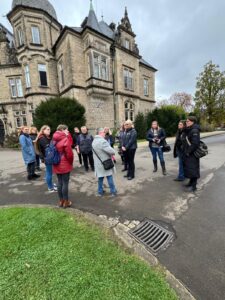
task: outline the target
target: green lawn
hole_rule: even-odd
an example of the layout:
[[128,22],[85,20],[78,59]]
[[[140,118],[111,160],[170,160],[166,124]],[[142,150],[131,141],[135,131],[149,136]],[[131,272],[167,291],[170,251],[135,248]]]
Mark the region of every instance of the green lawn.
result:
[[82,300],[86,299],[95,300],[129,300],[133,299],[170,300],[177,299],[175,293],[171,290],[161,274],[150,268],[136,257],[127,253],[109,238],[108,234],[97,227],[89,224],[86,220],[76,218],[72,215],[62,210],[51,209],[11,208],[9,209],[0,209],[0,299],[9,300],[59,300]]

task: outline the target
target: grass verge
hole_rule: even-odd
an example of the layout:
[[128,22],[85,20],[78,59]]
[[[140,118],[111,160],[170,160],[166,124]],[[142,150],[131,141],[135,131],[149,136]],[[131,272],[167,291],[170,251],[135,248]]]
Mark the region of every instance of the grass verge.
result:
[[106,232],[80,218],[76,218],[65,211],[53,209],[14,208],[0,209],[0,299],[14,300],[45,300],[49,299],[84,300],[129,300],[133,299],[170,300],[177,299],[175,292],[171,290],[161,274],[150,268],[143,262],[134,256],[127,253],[107,236]]

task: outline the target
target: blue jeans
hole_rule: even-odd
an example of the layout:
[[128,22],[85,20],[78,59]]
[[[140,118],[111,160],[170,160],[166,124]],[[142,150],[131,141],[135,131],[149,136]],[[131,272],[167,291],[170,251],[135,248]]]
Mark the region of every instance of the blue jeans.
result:
[[53,188],[52,175],[53,171],[52,170],[52,165],[46,165],[46,173],[45,177],[48,188],[51,189]]
[[185,180],[184,172],[183,157],[182,153],[180,152],[177,153],[178,157],[179,167],[178,174],[178,178],[183,180],[184,178]]
[[[116,194],[117,192],[114,182],[112,174],[111,176],[108,176],[106,177],[109,185],[111,194]],[[104,191],[103,193],[103,185],[104,177],[99,177],[98,180],[98,194],[103,195]]]
[[151,147],[150,150],[152,154],[153,158],[153,161],[157,161],[157,154],[161,163],[164,163],[164,157],[163,152],[161,147],[157,148]]

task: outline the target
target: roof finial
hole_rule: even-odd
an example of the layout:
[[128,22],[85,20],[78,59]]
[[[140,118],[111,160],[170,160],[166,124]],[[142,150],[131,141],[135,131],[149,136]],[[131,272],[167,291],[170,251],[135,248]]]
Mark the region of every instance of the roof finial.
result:
[[128,14],[127,7],[125,7],[125,17],[128,17]]
[[104,17],[103,12],[102,10],[102,16],[101,14],[102,21],[104,21]]
[[92,0],[90,0],[90,11],[94,11],[94,9],[93,5]]

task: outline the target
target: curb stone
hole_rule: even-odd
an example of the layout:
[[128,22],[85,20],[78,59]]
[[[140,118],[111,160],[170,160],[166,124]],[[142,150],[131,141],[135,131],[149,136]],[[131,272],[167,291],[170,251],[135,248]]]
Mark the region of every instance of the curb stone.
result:
[[[161,265],[159,261],[155,256],[145,249],[146,248],[128,235],[128,231],[130,230],[130,225],[136,226],[141,222],[134,220],[131,221],[127,220],[123,223],[120,223],[119,218],[109,218],[103,214],[98,216],[88,212],[83,212],[77,209],[70,208],[65,211],[67,211],[74,215],[78,217],[82,217],[95,224],[96,225],[104,227],[106,229],[110,230],[117,241],[122,242],[123,245],[152,267],[157,267],[161,269],[165,275],[165,277],[170,286],[176,291],[178,297],[182,300],[196,300],[188,289],[184,285],[184,284],[175,277],[171,272]],[[60,209],[49,205],[24,205],[21,204],[17,205],[10,205],[2,206],[0,209],[17,207],[36,208],[43,208]]]

